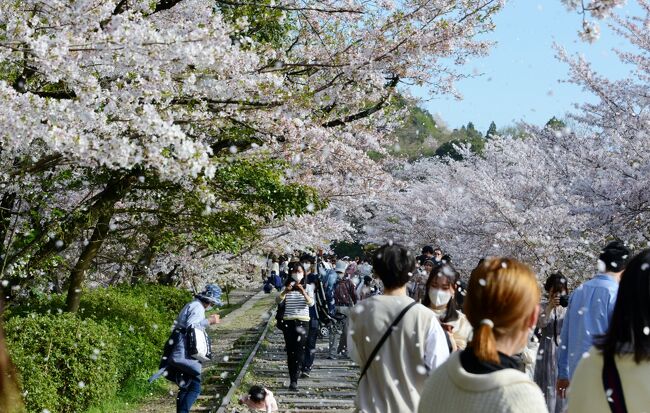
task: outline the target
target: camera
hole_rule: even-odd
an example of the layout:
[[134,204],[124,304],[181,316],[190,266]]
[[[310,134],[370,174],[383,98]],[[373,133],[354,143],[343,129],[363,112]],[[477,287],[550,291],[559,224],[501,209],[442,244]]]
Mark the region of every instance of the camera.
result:
[[569,296],[567,295],[561,295],[559,299],[559,304],[563,307],[568,307],[569,301]]

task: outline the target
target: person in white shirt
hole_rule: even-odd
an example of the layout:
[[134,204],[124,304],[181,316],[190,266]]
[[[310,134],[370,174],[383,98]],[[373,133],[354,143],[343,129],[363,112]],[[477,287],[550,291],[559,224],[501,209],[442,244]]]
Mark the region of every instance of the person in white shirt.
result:
[[457,308],[457,304],[455,299],[456,289],[456,281],[458,278],[458,273],[451,265],[445,264],[441,264],[430,270],[428,278],[425,284],[425,295],[422,301],[423,305],[431,309],[436,315],[450,338],[449,343],[451,347],[450,351],[464,350],[471,337],[472,331],[472,327],[464,314]]
[[445,333],[433,312],[406,295],[406,285],[416,266],[415,258],[404,246],[387,244],[379,248],[374,255],[372,264],[376,274],[384,284],[384,295],[378,295],[365,299],[350,311],[348,345],[350,357],[361,367],[361,373],[355,403],[356,411],[389,413],[414,412],[417,408],[427,375],[446,360],[449,355]]

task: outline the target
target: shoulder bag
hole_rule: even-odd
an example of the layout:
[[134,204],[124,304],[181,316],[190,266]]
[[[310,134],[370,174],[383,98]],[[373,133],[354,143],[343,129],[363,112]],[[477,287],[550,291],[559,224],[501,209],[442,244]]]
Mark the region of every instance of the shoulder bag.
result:
[[417,304],[417,302],[413,302],[404,308],[391,324],[379,341],[370,355],[364,367],[358,380],[358,385],[362,379],[365,375],[371,364],[380,350],[382,346],[389,337],[404,316],[411,308]]
[[626,406],[624,394],[620,377],[613,355],[606,355],[603,351],[604,366],[603,364],[602,379],[603,385],[608,404],[612,413],[627,413],[628,411]]

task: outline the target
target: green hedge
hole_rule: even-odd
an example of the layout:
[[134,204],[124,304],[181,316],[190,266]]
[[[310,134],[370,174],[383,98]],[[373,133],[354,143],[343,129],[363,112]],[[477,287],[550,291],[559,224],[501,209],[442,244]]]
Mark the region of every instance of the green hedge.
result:
[[125,380],[138,374],[145,368],[146,373],[158,365],[163,344],[170,334],[170,328],[175,318],[183,305],[191,299],[191,295],[171,293],[173,289],[148,286],[131,290],[124,288],[114,288],[98,289],[86,295],[80,304],[79,315],[84,318],[89,318],[106,325],[118,333],[120,340],[120,380]]
[[5,325],[10,354],[19,371],[26,404],[29,411],[40,412],[46,409],[52,412],[69,412],[84,409],[97,401],[114,394],[118,386],[119,342],[118,335],[107,326],[88,320],[82,320],[71,314],[45,315],[12,318]]
[[29,411],[41,413],[45,408],[52,412],[64,412],[81,411],[116,393],[120,384],[136,377],[144,377],[157,369],[162,347],[169,334],[173,321],[181,309],[192,297],[189,292],[170,287],[154,285],[138,285],[100,288],[82,295],[79,312],[75,314],[61,312],[64,305],[64,296],[54,296],[30,306],[11,310],[6,324],[7,340],[11,354],[20,373]]

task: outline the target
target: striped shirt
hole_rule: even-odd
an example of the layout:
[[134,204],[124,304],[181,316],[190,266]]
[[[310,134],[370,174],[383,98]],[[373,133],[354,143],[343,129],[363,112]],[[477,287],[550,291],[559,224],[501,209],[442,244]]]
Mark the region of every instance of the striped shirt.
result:
[[309,299],[305,301],[305,298],[300,291],[293,290],[284,295],[285,304],[286,304],[283,320],[293,320],[310,321],[309,307],[314,306],[314,292],[313,285],[309,284],[305,286],[305,290]]

